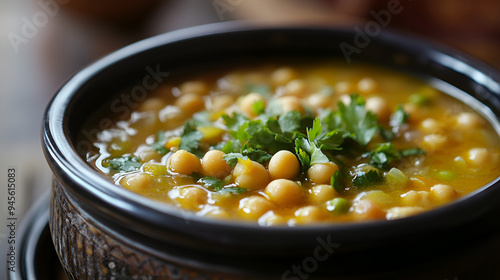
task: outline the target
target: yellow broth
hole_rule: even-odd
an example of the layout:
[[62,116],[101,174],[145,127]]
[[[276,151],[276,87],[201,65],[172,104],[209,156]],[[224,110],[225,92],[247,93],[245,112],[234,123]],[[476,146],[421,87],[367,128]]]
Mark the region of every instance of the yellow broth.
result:
[[[186,209],[211,218],[247,220],[265,226],[280,224],[294,225],[327,222],[342,222],[402,218],[420,213],[457,199],[485,185],[499,176],[500,143],[498,134],[482,116],[461,102],[415,79],[402,74],[371,66],[312,60],[308,62],[254,64],[250,66],[226,67],[176,75],[149,93],[147,99],[134,108],[126,118],[116,118],[112,126],[95,133],[94,150],[83,155],[92,166],[115,182],[116,186],[127,188],[141,195]],[[275,140],[259,134],[250,140],[243,140],[228,148],[227,142],[234,143],[239,126],[231,128],[229,122],[239,119],[243,123],[275,124],[284,115],[297,117],[309,127],[290,137],[292,143],[283,144],[283,152]],[[364,122],[374,133],[359,132],[359,138],[369,138],[366,145],[353,139],[357,137],[346,127]],[[311,141],[315,119],[322,125],[317,138]],[[247,149],[263,150],[264,160]],[[347,114],[358,110],[352,124]],[[86,128],[95,129],[97,121],[89,121]],[[286,130],[289,123],[284,122],[281,131]],[[189,128],[185,125],[188,121],[196,124]],[[312,142],[318,152],[313,156]],[[338,147],[329,149],[326,142]],[[328,125],[324,115],[331,117]]]

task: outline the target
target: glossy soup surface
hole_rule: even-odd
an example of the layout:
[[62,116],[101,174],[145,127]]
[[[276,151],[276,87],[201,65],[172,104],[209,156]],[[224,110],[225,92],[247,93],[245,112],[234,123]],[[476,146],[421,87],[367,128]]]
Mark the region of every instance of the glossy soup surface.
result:
[[[115,119],[114,124],[91,135],[95,149],[82,156],[100,172],[115,182],[118,188],[126,188],[140,195],[168,203],[210,218],[247,220],[264,226],[284,224],[292,225],[326,222],[345,222],[378,219],[395,219],[417,214],[450,202],[475,190],[497,178],[500,173],[500,143],[498,134],[483,117],[464,104],[415,79],[387,70],[364,65],[348,65],[333,61],[310,61],[306,62],[270,63],[251,66],[222,66],[219,70],[203,69],[196,73],[183,73],[167,77],[165,82],[150,92],[144,101],[123,103],[131,114],[103,115]],[[86,125],[93,132],[102,114]]]

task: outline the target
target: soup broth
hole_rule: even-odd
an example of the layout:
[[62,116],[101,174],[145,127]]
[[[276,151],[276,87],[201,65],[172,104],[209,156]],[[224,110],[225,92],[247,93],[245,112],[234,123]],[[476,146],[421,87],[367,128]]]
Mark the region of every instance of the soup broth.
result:
[[[311,59],[307,62],[253,63],[249,66],[227,66],[177,74],[149,93],[147,99],[135,106],[127,116],[106,116],[115,120],[111,128],[99,130],[93,137],[94,150],[82,155],[91,165],[121,188],[126,188],[140,195],[171,204],[209,218],[245,220],[264,226],[348,222],[381,219],[391,220],[411,216],[453,201],[483,186],[500,175],[500,140],[497,132],[485,118],[461,102],[412,77],[377,67]],[[95,130],[97,121],[89,121],[86,127]]]

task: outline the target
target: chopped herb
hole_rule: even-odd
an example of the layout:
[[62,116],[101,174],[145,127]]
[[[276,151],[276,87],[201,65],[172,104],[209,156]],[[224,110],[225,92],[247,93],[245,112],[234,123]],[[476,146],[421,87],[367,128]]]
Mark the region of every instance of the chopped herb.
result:
[[384,128],[381,124],[379,127],[379,133],[385,141],[392,141],[394,139],[395,135],[392,131],[392,130]]
[[199,157],[203,157],[203,153],[200,149],[200,140],[203,138],[204,134],[196,129],[196,125],[193,121],[188,121],[185,125],[183,131],[181,135],[181,139],[179,147],[180,150],[185,150],[194,154]]
[[230,130],[237,131],[242,125],[248,121],[248,118],[247,118],[241,114],[237,113],[235,113],[231,116],[230,116],[226,114],[222,115],[223,121],[224,119],[225,124]]
[[426,94],[422,93],[416,93],[409,96],[409,101],[414,104],[418,106],[423,106],[428,105],[431,101],[430,97]]
[[157,134],[156,141],[150,146],[158,152],[163,155],[169,152],[169,148],[168,150],[165,146],[166,142],[165,135],[163,131],[158,131]]
[[304,138],[299,138],[295,140],[295,151],[301,165],[301,171],[306,172],[308,168],[309,168],[311,164],[310,151],[310,147],[306,139]]
[[332,177],[331,178],[330,182],[333,189],[338,192],[341,192],[345,190],[344,188],[344,184],[343,184],[341,176],[339,171],[336,171]]
[[383,169],[389,169],[389,163],[393,161],[398,160],[402,157],[399,151],[397,151],[392,143],[382,143],[377,146],[374,150],[364,155],[370,157],[370,164],[378,168]]
[[199,178],[198,183],[202,184],[208,189],[212,191],[222,193],[220,194],[227,193],[238,194],[243,193],[247,191],[245,188],[233,187],[225,187],[225,185],[224,181],[217,178],[211,177],[204,177],[200,179]]
[[252,104],[252,110],[256,115],[260,115],[264,113],[265,111],[265,105],[263,101],[262,100],[258,100]]
[[423,155],[427,153],[423,150],[419,148],[407,148],[409,149],[401,150],[400,152],[402,157],[406,157],[418,155]]
[[129,155],[124,155],[124,156],[107,160],[104,161],[103,164],[104,167],[108,167],[111,169],[122,172],[129,172],[138,170],[142,165],[142,163],[140,163],[139,158]]
[[323,153],[322,149],[331,150],[339,150],[342,142],[342,133],[337,130],[325,133],[322,128],[321,120],[318,118],[314,120],[312,128],[307,128],[307,139],[300,137],[295,140],[295,150],[300,162],[303,171],[307,170],[310,166],[316,163],[325,163],[329,162],[329,158]]
[[263,150],[259,149],[255,149],[250,147],[246,144],[242,147],[241,152],[242,156],[246,156],[250,159],[257,162],[262,163],[267,161],[271,159],[272,155]]
[[370,170],[366,172],[364,171],[357,171],[352,181],[353,186],[360,187],[366,187],[375,185],[383,181],[383,177],[380,171],[376,170]]
[[234,187],[227,187],[220,190],[219,193],[223,194],[224,193],[239,194],[243,193],[247,191],[248,190],[244,188]]
[[222,180],[212,177],[204,177],[200,179],[199,178],[198,183],[202,184],[207,188],[213,191],[217,192],[223,189],[224,187],[224,183]]
[[418,148],[413,148],[402,150],[397,150],[392,143],[382,143],[377,146],[374,150],[367,153],[362,156],[366,157],[370,157],[370,164],[380,169],[386,170],[390,168],[390,163],[394,161],[400,160],[401,158],[416,155],[426,154],[424,153],[426,152]]
[[409,116],[409,114],[405,112],[404,111],[402,106],[400,105],[399,104],[395,112],[391,115],[389,124],[393,127],[397,127],[402,126],[402,125],[407,123]]
[[223,158],[227,163],[230,167],[234,167],[238,163],[238,159],[248,160],[248,157],[243,155],[240,153],[231,153],[224,155]]
[[301,113],[297,111],[290,111],[280,116],[278,119],[279,126],[283,132],[294,132],[300,130],[301,126],[301,122],[303,118]]
[[264,96],[265,97],[269,97],[271,93],[270,88],[268,85],[264,84],[247,84],[245,87],[247,93],[251,93],[253,92],[258,93]]
[[365,102],[363,98],[356,94],[351,95],[351,100],[350,104],[346,106],[343,102],[338,103],[340,117],[341,117],[343,129],[344,129],[348,136],[364,147],[369,143],[377,131],[378,127],[377,116],[371,112],[365,109]]

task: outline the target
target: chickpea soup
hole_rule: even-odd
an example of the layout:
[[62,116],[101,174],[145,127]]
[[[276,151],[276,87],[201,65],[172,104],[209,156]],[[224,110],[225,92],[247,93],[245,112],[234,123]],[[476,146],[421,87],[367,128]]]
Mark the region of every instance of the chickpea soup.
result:
[[[92,166],[115,182],[118,188],[126,188],[138,194],[194,212],[198,215],[212,218],[245,220],[264,226],[346,222],[380,219],[392,220],[417,214],[455,200],[489,183],[500,175],[500,144],[498,132],[479,114],[461,102],[411,77],[372,66],[310,60],[306,62],[293,62],[219,68],[173,76],[152,92],[125,117],[119,115],[112,126],[93,134],[95,150],[83,155]],[[96,122],[89,121],[87,127],[95,130]]]

